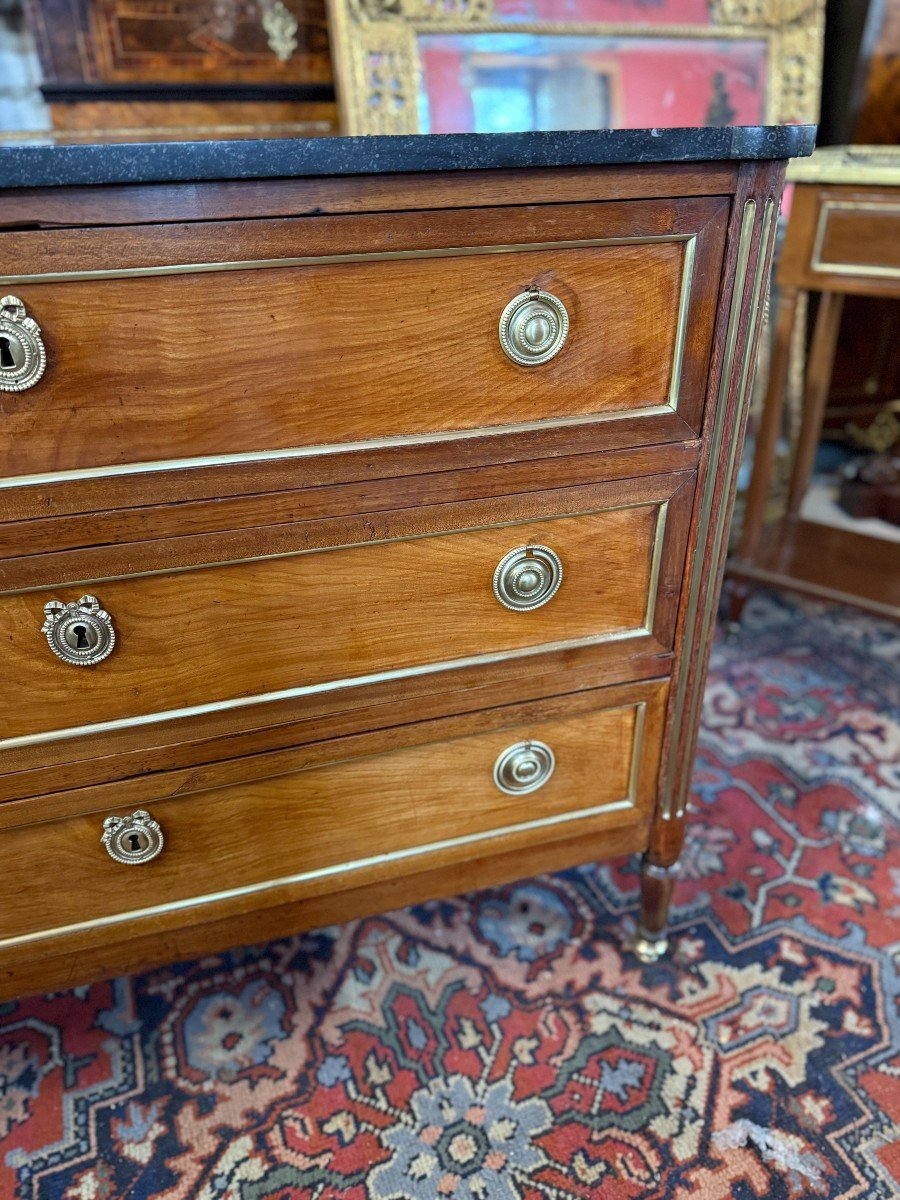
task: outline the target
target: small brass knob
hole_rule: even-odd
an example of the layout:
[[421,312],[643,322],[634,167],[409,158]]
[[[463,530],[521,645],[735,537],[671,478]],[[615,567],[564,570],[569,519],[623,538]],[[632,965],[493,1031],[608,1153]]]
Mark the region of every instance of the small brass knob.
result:
[[498,601],[509,609],[523,611],[535,609],[547,603],[556,593],[562,581],[563,568],[559,556],[551,549],[542,545],[528,545],[518,547],[505,555],[497,565],[493,578],[493,590]]
[[8,295],[0,299],[0,391],[20,392],[34,386],[40,379],[46,367],[47,359],[40,328],[35,320],[27,316],[25,306],[19,298],[13,295]]
[[555,758],[551,749],[544,742],[530,740],[513,744],[500,754],[494,765],[493,776],[496,786],[502,791],[508,794],[517,795],[532,792],[540,788],[549,780],[555,768]]
[[569,318],[564,303],[549,292],[535,290],[519,294],[507,305],[500,318],[499,335],[502,348],[511,360],[522,366],[535,366],[550,360],[561,350],[568,336]]
[[116,861],[127,865],[141,864],[150,861],[159,855],[163,849],[164,839],[160,825],[144,810],[137,810],[130,816],[122,817],[110,816],[104,821],[103,832],[101,840],[109,855]]
[[45,620],[41,628],[53,653],[62,660],[73,665],[90,666],[103,661],[113,650],[116,637],[111,617],[100,605],[96,597],[84,594],[79,600],[66,604],[58,600],[51,600],[44,607]]

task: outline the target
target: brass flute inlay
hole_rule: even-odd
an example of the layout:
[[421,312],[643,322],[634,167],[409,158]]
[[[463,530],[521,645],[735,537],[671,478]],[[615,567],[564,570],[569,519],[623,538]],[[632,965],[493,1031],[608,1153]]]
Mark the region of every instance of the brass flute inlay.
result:
[[[704,626],[697,630],[696,619],[704,586],[709,581],[705,569],[707,548],[714,533],[712,508],[717,481],[717,465],[721,459],[727,415],[727,397],[732,381],[756,212],[756,201],[751,199],[745,202],[740,231],[734,281],[731,296],[725,344],[707,467],[700,502],[700,515],[693,559],[691,564],[688,601],[681,655],[681,662],[672,709],[672,731],[681,744],[692,744],[697,720],[697,692],[702,698],[702,688],[695,677],[692,698],[688,697],[688,667],[705,655],[711,631]],[[663,819],[679,818],[684,812],[683,787],[675,794],[676,753],[670,744],[661,789],[660,814]],[[721,524],[728,518],[728,503],[721,505],[715,520]]]
[[[756,362],[755,339],[758,318],[763,308],[763,299],[769,279],[766,268],[769,261],[769,240],[775,214],[775,201],[769,198],[765,204],[747,326],[747,332],[740,369],[738,395],[735,407],[735,420],[724,473],[724,499],[715,528],[712,549],[708,561],[714,570],[718,570],[730,524],[732,508],[730,501],[738,464],[737,454],[751,393],[751,383]],[[707,590],[701,622],[704,657],[711,638],[719,592],[718,587],[711,587]],[[702,711],[704,686],[695,685],[686,725],[692,739],[699,727]],[[679,817],[686,811],[690,779],[684,774],[675,800],[675,812]]]

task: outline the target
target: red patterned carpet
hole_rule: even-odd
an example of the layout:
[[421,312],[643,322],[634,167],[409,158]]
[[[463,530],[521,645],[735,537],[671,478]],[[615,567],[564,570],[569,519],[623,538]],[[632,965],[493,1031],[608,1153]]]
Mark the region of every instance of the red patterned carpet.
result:
[[888,806],[900,795],[900,634],[894,626],[856,614],[763,595],[752,600],[739,635],[716,646],[695,788],[692,834],[676,896],[674,949],[666,962],[643,968],[624,948],[636,901],[635,864],[627,861],[543,878],[64,994],[0,1006],[0,1198],[38,1200],[559,1200],[778,1200],[900,1196],[900,1041],[896,952],[900,922],[900,853]]

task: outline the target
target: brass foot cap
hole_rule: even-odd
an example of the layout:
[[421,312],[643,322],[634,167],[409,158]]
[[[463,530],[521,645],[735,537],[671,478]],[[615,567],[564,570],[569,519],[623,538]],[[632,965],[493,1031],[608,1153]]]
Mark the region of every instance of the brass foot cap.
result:
[[638,929],[635,935],[632,947],[633,952],[642,963],[649,964],[655,963],[666,953],[668,946],[668,937],[663,934],[652,934]]

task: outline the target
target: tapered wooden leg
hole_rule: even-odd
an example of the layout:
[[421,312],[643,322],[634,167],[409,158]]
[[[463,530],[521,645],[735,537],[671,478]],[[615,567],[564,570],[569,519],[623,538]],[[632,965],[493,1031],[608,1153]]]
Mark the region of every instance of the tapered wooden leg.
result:
[[739,626],[743,616],[744,609],[752,589],[750,584],[745,580],[733,578],[728,581],[726,590],[727,622],[730,628],[735,629]]
[[808,487],[820,438],[825,408],[831,380],[844,300],[843,295],[830,292],[821,294],[807,365],[807,380],[803,400],[802,420],[788,496],[788,516],[795,516],[799,511]]
[[649,963],[657,961],[666,951],[668,945],[667,930],[668,915],[672,891],[677,872],[677,864],[662,866],[654,864],[646,854],[642,862],[641,881],[641,904],[640,917],[633,946],[635,954],[642,962]]

